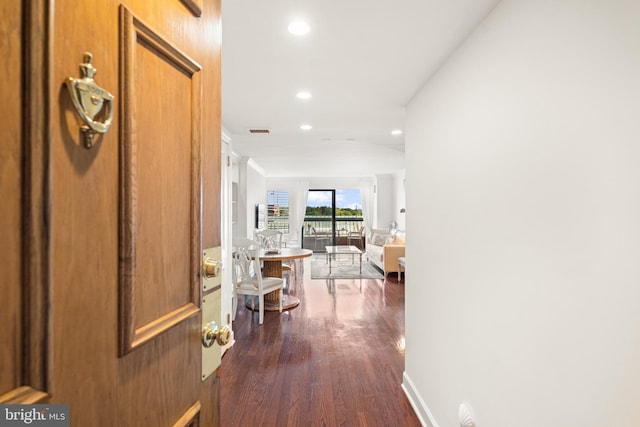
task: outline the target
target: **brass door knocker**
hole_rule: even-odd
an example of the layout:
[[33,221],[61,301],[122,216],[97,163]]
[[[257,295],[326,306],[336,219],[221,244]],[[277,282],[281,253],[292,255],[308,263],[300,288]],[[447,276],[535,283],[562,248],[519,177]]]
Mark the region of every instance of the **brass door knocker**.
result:
[[[100,87],[94,82],[93,78],[97,71],[92,64],[92,54],[88,52],[83,55],[83,63],[79,65],[82,73],[82,78],[79,79],[68,77],[66,81],[66,85],[68,89],[74,106],[84,123],[80,128],[84,136],[84,143],[86,148],[91,148],[93,145],[93,137],[94,133],[104,134],[109,128],[112,122],[113,110],[113,95]],[[106,109],[101,116],[105,118],[103,122],[94,120],[99,113],[103,110],[103,106]]]

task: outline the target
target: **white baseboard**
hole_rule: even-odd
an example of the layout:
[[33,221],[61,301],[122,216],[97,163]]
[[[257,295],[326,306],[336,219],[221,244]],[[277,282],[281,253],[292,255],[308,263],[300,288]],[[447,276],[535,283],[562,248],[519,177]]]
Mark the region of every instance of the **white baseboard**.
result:
[[405,370],[403,374],[403,382],[401,386],[420,421],[423,426],[430,427],[439,427],[432,414],[411,380]]

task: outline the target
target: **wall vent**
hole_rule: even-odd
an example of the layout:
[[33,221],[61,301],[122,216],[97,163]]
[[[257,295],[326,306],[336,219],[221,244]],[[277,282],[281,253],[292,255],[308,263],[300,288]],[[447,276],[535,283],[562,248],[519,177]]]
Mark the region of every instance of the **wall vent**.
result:
[[249,129],[249,132],[253,134],[268,134],[270,133],[269,129]]

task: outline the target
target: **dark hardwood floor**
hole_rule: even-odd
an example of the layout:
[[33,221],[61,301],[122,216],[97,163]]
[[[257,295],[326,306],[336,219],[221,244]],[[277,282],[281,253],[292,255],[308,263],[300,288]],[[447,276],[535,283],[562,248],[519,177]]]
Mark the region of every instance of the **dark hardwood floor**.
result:
[[263,326],[258,324],[258,315],[240,305],[234,325],[236,344],[224,354],[221,369],[221,422],[223,427],[242,426],[421,426],[401,387],[404,364],[404,284],[392,274],[385,283],[381,280],[310,280],[310,262],[305,259],[304,277],[301,273],[288,292],[301,298],[301,305],[284,313],[266,312]]

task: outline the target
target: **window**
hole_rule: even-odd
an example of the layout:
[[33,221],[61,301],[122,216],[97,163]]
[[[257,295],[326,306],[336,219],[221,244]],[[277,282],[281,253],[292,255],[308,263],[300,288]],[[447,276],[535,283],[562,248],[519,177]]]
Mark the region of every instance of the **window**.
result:
[[289,197],[287,191],[275,190],[267,190],[267,228],[280,230],[284,233],[289,233]]

